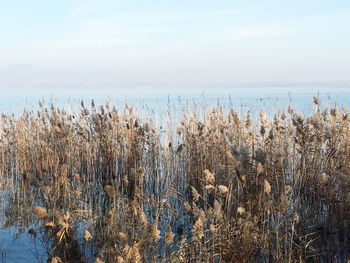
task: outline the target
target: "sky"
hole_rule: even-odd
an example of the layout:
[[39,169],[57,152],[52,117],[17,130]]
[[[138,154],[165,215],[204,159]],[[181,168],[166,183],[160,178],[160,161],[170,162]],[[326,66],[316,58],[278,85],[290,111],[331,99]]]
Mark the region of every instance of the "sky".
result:
[[53,86],[61,86],[90,87],[114,85],[118,83],[193,83],[268,82],[272,83],[305,82],[350,82],[350,0],[214,0],[162,0],[144,1],[129,0],[125,1],[113,0],[62,0],[58,1],[36,0],[0,0],[0,87]]

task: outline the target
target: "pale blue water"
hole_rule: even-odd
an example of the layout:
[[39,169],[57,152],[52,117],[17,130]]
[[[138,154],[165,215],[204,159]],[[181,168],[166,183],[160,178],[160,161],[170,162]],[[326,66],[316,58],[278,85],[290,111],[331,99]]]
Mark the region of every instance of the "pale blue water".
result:
[[126,101],[130,106],[134,106],[142,113],[151,112],[156,118],[170,107],[174,111],[180,111],[191,106],[200,104],[203,108],[214,106],[219,104],[227,108],[232,108],[238,112],[247,113],[248,111],[254,114],[262,110],[271,113],[287,108],[289,103],[297,110],[303,111],[305,113],[311,113],[314,109],[312,102],[313,96],[320,96],[322,107],[327,107],[336,105],[341,108],[350,106],[350,85],[343,84],[341,87],[332,85],[312,86],[250,86],[240,87],[236,85],[218,85],[199,84],[183,86],[169,85],[144,86],[120,88],[93,88],[37,89],[0,89],[0,111],[3,112],[19,114],[25,107],[31,109],[38,109],[38,100],[43,100],[47,103],[53,102],[59,106],[68,109],[74,109],[79,108],[81,99],[88,105],[93,98],[96,104],[108,102],[121,109]]

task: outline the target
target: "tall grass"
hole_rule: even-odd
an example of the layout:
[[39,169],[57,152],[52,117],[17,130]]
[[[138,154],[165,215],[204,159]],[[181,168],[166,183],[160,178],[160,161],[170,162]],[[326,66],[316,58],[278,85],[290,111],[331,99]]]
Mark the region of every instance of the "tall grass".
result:
[[48,107],[41,103],[39,112],[25,111],[19,116],[3,114],[0,121],[1,188],[11,194],[6,216],[8,225],[30,226],[29,234],[43,237],[50,262],[299,262],[343,262],[350,259],[349,221],[350,217],[350,117],[345,109],[331,108],[321,111],[319,99],[314,98],[315,112],[307,117],[289,108],[269,119],[262,111],[255,122],[249,114],[242,118],[232,109],[227,112],[220,106],[207,109],[201,118],[194,113],[184,113],[180,123],[172,122],[162,128],[150,119],[141,118],[133,108],[126,106],[121,113],[108,104],[98,106],[81,104],[80,112],[68,113],[52,105]]

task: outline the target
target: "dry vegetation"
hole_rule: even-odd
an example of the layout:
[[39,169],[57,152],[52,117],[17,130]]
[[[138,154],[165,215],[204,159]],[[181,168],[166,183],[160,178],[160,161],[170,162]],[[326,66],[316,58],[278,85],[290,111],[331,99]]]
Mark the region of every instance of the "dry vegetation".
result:
[[47,109],[42,103],[38,112],[26,111],[19,116],[2,115],[0,123],[1,188],[11,194],[6,216],[8,225],[27,226],[31,235],[43,237],[50,262],[320,262],[345,261],[349,259],[350,179],[350,117],[345,110],[332,108],[320,111],[319,100],[315,98],[315,113],[307,118],[290,108],[277,114],[270,120],[263,112],[255,122],[249,115],[242,118],[232,110],[228,112],[219,107],[209,110],[200,118],[195,115],[184,114],[181,122],[166,126],[165,133],[151,120],[143,120],[127,105],[122,113],[107,104],[98,107],[81,105],[80,112],[69,114],[53,105]]

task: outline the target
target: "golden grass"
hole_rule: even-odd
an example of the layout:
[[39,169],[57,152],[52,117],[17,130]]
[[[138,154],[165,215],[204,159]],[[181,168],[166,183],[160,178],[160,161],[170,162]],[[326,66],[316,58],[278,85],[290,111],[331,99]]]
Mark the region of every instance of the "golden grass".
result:
[[[165,128],[165,134],[150,120],[140,118],[133,108],[126,106],[123,113],[108,105],[86,107],[82,102],[80,113],[68,113],[52,105],[47,109],[42,102],[39,112],[26,111],[20,116],[2,114],[0,124],[1,186],[12,193],[7,213],[7,224],[19,223],[25,226],[36,222],[36,231],[42,235],[48,247],[48,255],[52,262],[85,262],[93,260],[97,262],[317,262],[323,260],[328,263],[335,258],[349,259],[349,238],[348,224],[350,217],[350,120],[347,111],[335,107],[321,111],[319,99],[315,98],[315,113],[307,117],[289,107],[285,112],[278,113],[271,119],[262,112],[256,122],[248,115],[241,119],[233,109],[226,113],[221,107],[211,108],[200,118],[195,114],[184,114],[180,123]],[[338,240],[340,249],[328,243],[329,238]]]

